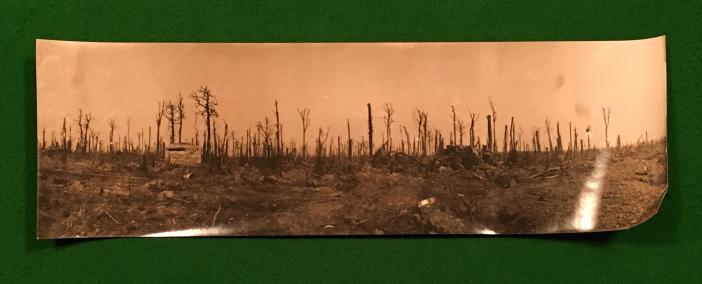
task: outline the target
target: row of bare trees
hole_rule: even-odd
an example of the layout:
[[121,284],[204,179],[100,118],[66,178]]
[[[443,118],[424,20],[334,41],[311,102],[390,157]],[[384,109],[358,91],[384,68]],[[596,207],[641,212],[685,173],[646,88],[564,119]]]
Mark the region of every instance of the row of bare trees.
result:
[[[205,86],[191,92],[190,97],[194,102],[195,134],[189,142],[201,147],[203,160],[226,157],[257,158],[308,157],[310,152],[307,140],[312,111],[308,108],[297,109],[301,124],[302,142],[299,146],[293,138],[285,142],[278,101],[274,100],[273,109],[274,121],[267,116],[252,128],[238,135],[224,122],[224,131],[217,134],[217,125],[219,116],[217,99],[212,90]],[[440,129],[429,127],[429,113],[418,108],[415,115],[416,131],[413,137],[406,125],[396,126],[394,106],[388,102],[382,106],[384,130],[380,132],[380,146],[376,147],[372,104],[367,103],[368,120],[367,135],[358,140],[353,139],[350,120],[346,121],[347,131],[345,140],[342,136],[330,137],[328,129],[319,128],[314,143],[314,157],[326,156],[351,159],[356,156],[370,156],[400,153],[415,156],[423,156],[437,154],[445,148],[446,140]],[[451,132],[448,136],[448,144],[454,146],[464,146],[491,153],[542,152],[549,153],[554,157],[586,150],[585,143],[575,127],[569,122],[568,144],[564,145],[559,121],[555,126],[555,144],[552,138],[552,121],[544,120],[548,146],[542,145],[542,131],[537,127],[531,129],[531,139],[525,138],[522,129],[516,125],[514,116],[504,127],[502,151],[498,151],[496,104],[489,98],[490,112],[485,116],[487,129],[485,142],[475,131],[478,120],[478,114],[468,110],[469,123],[463,120],[454,106],[450,106]],[[50,147],[79,153],[104,152],[112,153],[119,152],[150,153],[152,144],[151,126],[146,133],[143,128],[136,132],[136,142],[131,139],[131,121],[126,120],[126,134],[120,140],[114,135],[118,125],[114,119],[108,120],[109,133],[107,145],[103,145],[98,133],[91,128],[92,114],[79,109],[75,123],[79,128],[78,139],[74,147],[71,132],[73,127],[64,119],[59,138],[53,133]],[[169,144],[184,143],[183,127],[186,116],[184,97],[179,93],[175,101],[163,101],[158,104],[155,119],[155,153],[163,153],[166,143],[162,138],[161,127],[165,118]],[[606,147],[610,146],[608,134],[611,109],[602,107]],[[202,134],[202,146],[197,125],[198,118],[202,118],[205,130]],[[587,150],[591,149],[590,134],[592,126],[588,125],[585,129],[587,140]],[[41,149],[46,149],[46,132],[42,131]],[[399,136],[393,138],[393,129],[399,130]],[[464,138],[467,134],[468,145],[464,145]],[[617,136],[617,147],[621,144]]]

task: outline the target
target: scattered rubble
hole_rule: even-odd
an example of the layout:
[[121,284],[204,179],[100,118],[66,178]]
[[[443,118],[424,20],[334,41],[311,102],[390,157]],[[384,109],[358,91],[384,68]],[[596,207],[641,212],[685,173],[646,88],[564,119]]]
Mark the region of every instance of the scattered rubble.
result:
[[[293,161],[276,168],[257,167],[255,162],[232,165],[226,173],[209,173],[205,167],[163,166],[163,170],[144,173],[135,168],[113,167],[98,167],[93,172],[103,173],[105,177],[91,177],[84,174],[92,169],[88,163],[70,162],[56,170],[52,164],[41,161],[41,173],[47,177],[40,181],[39,227],[44,229],[43,236],[108,235],[139,235],[172,229],[179,230],[213,225],[235,227],[241,235],[300,234],[367,234],[472,233],[477,228],[489,228],[497,232],[526,232],[554,227],[550,222],[555,218],[570,218],[584,180],[593,171],[589,157],[577,160],[583,164],[571,165],[557,161],[544,165],[500,163],[499,156],[479,154],[470,147],[456,146],[438,156],[417,157],[396,155],[383,166],[374,166],[369,160],[332,166],[324,173],[314,173],[312,164]],[[633,157],[619,157],[616,166],[609,167],[598,226],[616,227],[634,224],[652,208],[667,180],[666,164]],[[644,153],[656,160],[661,156]],[[99,211],[90,211],[98,205],[102,205]]]
[[292,170],[285,171],[281,173],[282,178],[288,181],[290,181],[291,184],[296,185],[303,186],[301,185],[306,185],[308,181],[308,172],[302,169],[290,169]]
[[455,169],[466,169],[474,167],[479,165],[483,162],[494,162],[491,156],[481,156],[475,148],[467,146],[455,145],[450,145],[441,153],[440,162],[441,166],[448,167]]
[[170,198],[175,196],[175,193],[172,191],[163,191],[159,193],[158,196],[159,199],[162,200],[166,198]]
[[555,166],[557,167],[550,167],[543,171],[529,176],[530,179],[548,179],[560,176],[560,175],[562,171],[561,167]]
[[264,181],[280,185],[290,185],[291,183],[291,182],[283,178],[275,176],[276,175],[269,175],[264,178]]
[[517,175],[513,173],[506,171],[502,171],[504,172],[498,173],[495,177],[494,182],[501,187],[505,188],[514,187],[517,185],[516,179]]
[[421,200],[417,203],[417,207],[421,208],[425,207],[429,207],[435,203],[436,203],[436,198],[432,197],[429,198]]

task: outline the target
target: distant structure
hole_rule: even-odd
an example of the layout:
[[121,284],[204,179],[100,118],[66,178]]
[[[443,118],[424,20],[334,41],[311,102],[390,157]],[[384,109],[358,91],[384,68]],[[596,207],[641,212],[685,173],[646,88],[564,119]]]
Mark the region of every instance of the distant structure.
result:
[[165,151],[165,159],[170,163],[178,165],[194,166],[201,163],[201,152],[199,147],[191,144],[179,143],[174,143],[166,146]]

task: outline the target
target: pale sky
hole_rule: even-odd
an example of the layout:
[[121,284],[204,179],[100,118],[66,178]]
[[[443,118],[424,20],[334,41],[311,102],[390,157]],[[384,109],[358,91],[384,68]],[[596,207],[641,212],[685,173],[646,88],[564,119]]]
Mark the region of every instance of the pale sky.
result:
[[[58,136],[63,116],[73,123],[80,108],[93,115],[92,127],[99,131],[102,139],[107,139],[107,120],[116,119],[120,136],[126,133],[126,120],[131,119],[132,136],[151,125],[155,136],[155,117],[158,101],[176,99],[179,92],[184,94],[188,116],[184,125],[184,140],[189,141],[194,129],[194,102],[189,97],[190,92],[206,84],[219,101],[219,130],[224,120],[239,135],[266,117],[273,118],[273,100],[278,99],[286,139],[301,140],[301,122],[295,108],[311,108],[311,123],[308,133],[309,141],[319,127],[329,127],[331,136],[346,135],[346,118],[350,119],[352,134],[356,139],[367,134],[366,103],[373,104],[375,136],[378,142],[384,130],[381,110],[384,103],[392,103],[395,109],[394,141],[399,142],[399,125],[407,125],[411,135],[416,135],[414,116],[418,107],[429,113],[429,128],[440,129],[447,138],[452,126],[449,110],[454,105],[460,118],[468,121],[468,110],[480,113],[476,131],[484,142],[486,135],[485,115],[489,112],[488,97],[496,103],[499,147],[505,126],[512,115],[529,140],[531,128],[538,127],[544,132],[544,118],[560,122],[566,142],[568,122],[572,122],[583,139],[586,124],[592,125],[592,143],[604,146],[604,129],[601,106],[611,107],[610,140],[614,142],[618,133],[624,142],[633,142],[647,131],[650,139],[666,136],[666,84],[665,37],[633,41],[460,43],[296,43],[292,44],[158,43],[93,43],[37,40],[37,97],[38,131],[47,130],[47,141],[53,129]],[[202,119],[198,119],[198,127],[203,130]]]

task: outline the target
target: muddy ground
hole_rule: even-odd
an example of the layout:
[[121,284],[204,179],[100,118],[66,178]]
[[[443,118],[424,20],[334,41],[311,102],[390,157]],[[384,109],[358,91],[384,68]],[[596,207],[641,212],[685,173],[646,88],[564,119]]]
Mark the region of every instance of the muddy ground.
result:
[[[576,219],[582,218],[582,196],[592,179],[599,150],[576,154],[576,162],[532,162],[539,165],[516,165],[483,163],[466,169],[437,164],[430,167],[413,165],[413,160],[399,166],[380,166],[364,163],[337,162],[337,166],[317,175],[312,162],[289,161],[274,169],[243,163],[227,166],[226,173],[214,173],[204,166],[190,167],[169,165],[159,162],[145,169],[137,162],[117,163],[104,159],[69,157],[64,161],[56,156],[40,155],[37,237],[42,238],[136,236],[184,230],[174,235],[333,235],[519,233],[569,232],[583,230]],[[594,223],[585,230],[601,231],[628,228],[649,218],[656,212],[667,186],[667,163],[664,143],[610,151],[602,160],[606,166],[605,175],[600,177],[602,191],[594,199]]]

